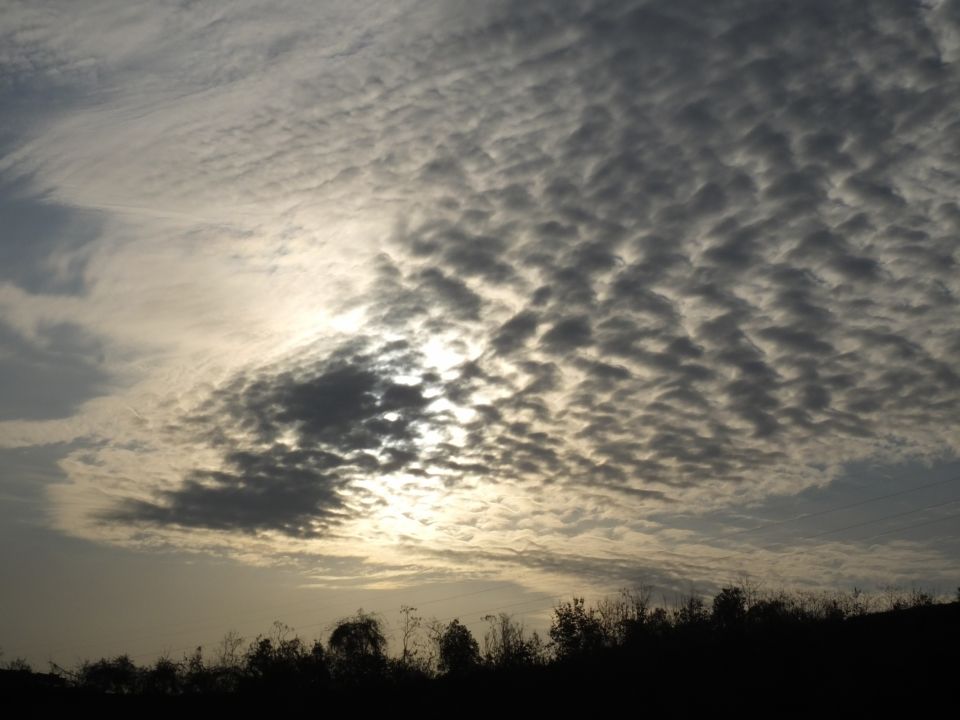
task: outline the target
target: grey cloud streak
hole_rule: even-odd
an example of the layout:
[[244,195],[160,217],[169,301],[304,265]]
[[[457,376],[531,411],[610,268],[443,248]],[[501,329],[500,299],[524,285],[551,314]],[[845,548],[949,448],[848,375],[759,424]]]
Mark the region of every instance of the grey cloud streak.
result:
[[100,340],[73,323],[42,325],[30,337],[0,320],[0,395],[4,399],[0,403],[0,420],[43,420],[67,417],[76,412],[84,401],[108,393],[112,379],[102,367],[104,348]]
[[8,281],[30,293],[61,295],[80,295],[87,289],[85,273],[89,260],[84,251],[100,232],[100,219],[96,213],[68,207],[33,197],[18,183],[0,183],[0,215],[3,219],[3,227],[0,231],[0,281]]

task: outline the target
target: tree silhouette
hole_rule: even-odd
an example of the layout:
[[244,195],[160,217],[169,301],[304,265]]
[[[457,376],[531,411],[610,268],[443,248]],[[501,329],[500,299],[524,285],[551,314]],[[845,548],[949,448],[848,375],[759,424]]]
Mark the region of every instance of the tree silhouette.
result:
[[676,627],[681,628],[695,629],[703,626],[708,621],[708,615],[704,601],[700,596],[691,591],[687,596],[681,596],[673,612],[673,620]]
[[356,615],[340,620],[335,626],[328,640],[328,647],[334,674],[344,684],[362,684],[384,677],[387,664],[385,651],[387,642],[380,619],[372,614],[364,613],[361,608]]
[[192,694],[206,694],[216,691],[216,677],[209,667],[204,664],[202,646],[198,646],[192,654],[184,658],[183,665],[183,679],[186,690]]
[[649,628],[647,627],[650,619],[652,590],[650,587],[641,584],[633,588],[622,589],[616,597],[601,599],[596,606],[596,616],[600,623],[608,644],[621,645],[644,634]]
[[479,645],[467,627],[460,623],[459,619],[454,619],[446,627],[439,638],[439,670],[451,676],[463,676],[476,669],[480,663]]
[[[200,648],[177,663],[166,657],[140,668],[126,655],[85,663],[74,673],[51,663],[51,673],[34,673],[23,660],[0,664],[0,694],[88,698],[99,694],[139,696],[149,702],[158,697],[263,696],[280,702],[311,703],[322,697],[364,701],[369,697],[384,698],[401,708],[403,702],[422,701],[421,709],[439,708],[455,698],[522,692],[535,702],[569,697],[569,693],[588,690],[595,697],[635,698],[637,679],[642,679],[651,707],[680,705],[703,714],[698,698],[738,698],[764,687],[771,698],[816,688],[815,702],[853,697],[849,690],[877,680],[890,698],[916,699],[918,687],[926,693],[949,687],[955,673],[955,649],[960,643],[960,603],[942,603],[927,592],[890,590],[885,612],[867,613],[866,608],[879,606],[856,590],[852,593],[774,592],[751,596],[748,587],[723,587],[708,604],[693,593],[678,598],[672,610],[649,604],[649,593],[642,590],[588,607],[580,597],[556,606],[550,632],[554,657],[547,657],[538,636],[504,613],[487,616],[483,661],[475,638],[460,621],[421,623],[410,606],[401,611],[411,622],[399,628],[397,656],[388,660],[383,625],[377,616],[360,611],[336,624],[326,646],[317,639],[310,647],[279,621],[268,634],[258,636],[238,658],[240,636],[230,632],[206,664]],[[415,653],[418,627],[426,627],[432,642],[430,661]],[[933,658],[923,663],[914,662],[920,652]],[[703,658],[703,663],[688,664],[691,657]],[[675,667],[690,668],[679,677]],[[429,666],[444,676],[437,681]]]
[[517,668],[534,665],[543,659],[543,646],[538,634],[534,632],[528,637],[522,623],[517,623],[505,612],[498,615],[486,615],[483,619],[489,623],[489,628],[484,638],[484,656],[487,663],[495,668]]
[[329,677],[326,660],[326,654],[321,643],[316,641],[309,650],[300,638],[292,634],[292,629],[282,623],[276,622],[270,637],[259,636],[248,648],[243,676],[246,688],[273,694],[314,689],[326,686]]
[[597,610],[593,608],[587,609],[583,597],[564,603],[554,609],[554,616],[549,634],[559,658],[570,658],[594,653],[606,645],[608,638]]
[[721,630],[730,630],[742,625],[746,616],[747,610],[746,594],[741,587],[723,587],[721,591],[713,598],[712,619],[715,626]]
[[417,614],[417,608],[403,604],[400,611],[401,619],[400,630],[401,650],[400,663],[405,666],[412,666],[417,663],[418,649],[417,637],[423,622],[421,616]]

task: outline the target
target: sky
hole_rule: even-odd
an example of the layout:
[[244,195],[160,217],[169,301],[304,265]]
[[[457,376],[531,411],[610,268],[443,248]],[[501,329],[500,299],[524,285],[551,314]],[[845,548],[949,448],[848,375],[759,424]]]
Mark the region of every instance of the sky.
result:
[[6,655],[61,662],[125,651],[146,657],[238,631],[250,636],[280,618],[308,635],[362,606],[394,620],[402,602],[438,617],[461,616],[482,633],[481,614],[502,610],[543,624],[557,598],[608,593],[643,582],[660,593],[709,592],[746,576],[766,586],[814,590],[918,586],[949,594],[960,584],[960,271],[960,1],[435,0],[259,1],[0,0],[0,647]]

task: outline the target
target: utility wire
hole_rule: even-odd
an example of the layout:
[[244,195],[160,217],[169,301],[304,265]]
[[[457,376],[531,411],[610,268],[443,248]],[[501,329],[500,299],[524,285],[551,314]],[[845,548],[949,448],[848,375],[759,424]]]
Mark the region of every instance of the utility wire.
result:
[[901,517],[949,505],[960,502],[960,498],[956,498],[951,500],[945,501],[906,511],[892,514],[866,521],[845,526],[825,531],[813,535],[805,536],[804,540],[814,539],[839,532],[864,526],[887,520]]
[[721,539],[726,537],[759,531],[769,528],[805,519],[823,516],[834,512],[863,506],[874,502],[904,495],[921,490],[946,484],[960,480],[960,475],[921,485],[882,495],[817,511],[802,514],[789,518],[774,521],[770,521],[754,527],[735,530],[716,536]]
[[960,514],[954,513],[955,514],[945,516],[931,520],[912,524],[874,534],[863,538],[858,538],[858,542],[864,542],[878,537],[900,532],[918,527],[922,527],[953,519],[960,519]]

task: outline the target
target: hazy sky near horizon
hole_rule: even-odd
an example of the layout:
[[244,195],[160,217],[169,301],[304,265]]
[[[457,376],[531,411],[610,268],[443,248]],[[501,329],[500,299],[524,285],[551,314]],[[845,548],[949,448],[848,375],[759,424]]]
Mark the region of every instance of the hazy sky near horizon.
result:
[[[663,588],[714,587],[744,573],[796,588],[922,583],[948,590],[959,583],[960,261],[960,2],[730,0],[498,0],[71,2],[1,0],[0,10],[0,504],[4,541],[4,630],[18,648],[63,608],[49,603],[50,594],[84,589],[80,621],[106,621],[95,587],[112,587],[136,607],[159,576],[169,588],[218,586],[187,609],[211,615],[226,591],[271,606],[264,579],[350,597],[464,597],[494,589],[503,605],[573,592],[601,593],[642,580]],[[75,555],[93,575],[67,570]]]

